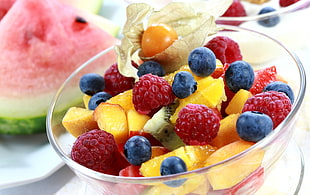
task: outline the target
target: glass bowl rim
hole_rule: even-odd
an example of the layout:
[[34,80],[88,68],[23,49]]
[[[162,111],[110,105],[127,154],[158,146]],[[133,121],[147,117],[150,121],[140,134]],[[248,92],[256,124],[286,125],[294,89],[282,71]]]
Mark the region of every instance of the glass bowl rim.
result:
[[285,50],[290,57],[294,60],[296,64],[298,69],[300,82],[299,87],[300,89],[297,94],[291,111],[282,123],[263,139],[244,151],[225,160],[210,166],[205,167],[182,173],[172,175],[151,177],[128,177],[111,175],[98,172],[90,169],[79,164],[71,159],[58,145],[53,135],[51,120],[52,120],[53,112],[58,98],[62,92],[67,83],[69,83],[74,76],[89,64],[91,63],[101,56],[113,50],[115,46],[112,46],[100,52],[88,60],[75,70],[63,83],[58,90],[53,98],[47,113],[46,122],[46,130],[48,139],[53,148],[56,152],[61,158],[69,167],[75,171],[78,170],[78,172],[83,174],[94,179],[103,180],[109,182],[116,182],[136,184],[148,184],[161,182],[166,181],[170,179],[176,179],[180,177],[189,176],[193,174],[200,174],[205,173],[211,168],[218,165],[241,158],[251,151],[259,148],[263,148],[273,141],[283,133],[284,133],[281,129],[288,125],[293,119],[299,110],[303,101],[305,95],[306,87],[306,75],[305,70],[302,63],[297,55],[279,41],[261,32],[256,31],[249,29],[241,27],[229,25],[217,25],[230,30],[240,31],[254,34],[261,36],[270,40]]

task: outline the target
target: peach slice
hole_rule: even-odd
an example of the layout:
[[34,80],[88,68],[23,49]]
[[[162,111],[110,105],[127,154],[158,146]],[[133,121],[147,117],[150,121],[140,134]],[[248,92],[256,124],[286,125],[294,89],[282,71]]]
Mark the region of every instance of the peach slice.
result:
[[75,137],[77,137],[82,134],[93,129],[97,129],[98,127],[97,122],[93,120],[92,115],[93,115],[93,111],[92,110],[88,110],[84,108],[76,107],[73,107],[69,108],[64,117],[62,121],[62,123],[66,130],[70,133]]
[[232,114],[230,115],[229,115],[220,121],[220,127],[217,136],[212,140],[211,145],[216,147],[219,148],[223,146],[238,140],[241,140],[236,130],[236,122],[240,114]]
[[99,128],[108,132],[114,135],[115,140],[117,144],[121,144],[125,142],[127,140],[128,136],[128,129],[126,113],[125,111],[120,105],[103,102],[98,105],[94,111],[93,116],[94,120],[97,121],[98,125]]
[[[236,159],[231,162],[227,162],[227,163],[214,166],[210,168],[207,174],[207,177],[211,185],[214,190],[219,190],[229,188],[239,183],[257,169],[261,165],[264,155],[264,151],[257,149],[252,151],[246,155]],[[217,163],[227,159],[235,155],[236,155],[252,146],[255,143],[239,140],[224,146],[213,153],[209,156],[206,162],[205,166],[209,166]]]
[[118,94],[114,96],[105,102],[108,102],[106,103],[118,104],[124,108],[124,110],[127,110],[134,109],[134,105],[132,101],[132,89],[128,90],[122,93]]

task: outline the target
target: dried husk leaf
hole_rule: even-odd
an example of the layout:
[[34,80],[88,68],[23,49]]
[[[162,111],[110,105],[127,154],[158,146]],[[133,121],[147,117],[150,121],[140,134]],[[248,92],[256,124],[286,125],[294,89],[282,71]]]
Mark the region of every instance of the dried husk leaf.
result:
[[[120,45],[116,46],[116,50],[118,54],[118,65],[120,73],[125,76],[137,78],[137,71],[131,64],[132,56],[136,54],[143,60],[155,60],[162,64],[166,72],[170,72],[174,71],[184,64],[187,64],[187,55],[195,48],[201,46],[205,43],[206,38],[220,30],[220,29],[215,22],[216,18],[223,14],[233,1],[231,0],[211,0],[207,1],[203,1],[188,3],[175,2],[169,4],[158,11],[149,5],[142,3],[132,4],[127,7],[127,20],[123,29],[123,37]],[[140,40],[144,31],[149,25],[163,23],[169,25],[175,30],[179,37],[172,45],[162,52],[151,57],[145,57],[140,50],[141,46]]]

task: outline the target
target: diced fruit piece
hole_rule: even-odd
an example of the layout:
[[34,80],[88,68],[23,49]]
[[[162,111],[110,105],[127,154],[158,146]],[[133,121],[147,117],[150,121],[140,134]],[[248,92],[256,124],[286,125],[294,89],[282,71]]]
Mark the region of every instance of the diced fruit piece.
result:
[[244,191],[255,192],[261,187],[264,182],[264,167],[259,167],[247,177],[239,183],[234,186],[231,188],[224,190],[223,194],[242,194]]
[[170,123],[168,122],[169,118],[171,115],[171,108],[169,107],[163,107],[156,113],[155,113],[151,119],[147,121],[143,129],[145,132],[149,133],[155,138],[164,146],[169,150],[173,150],[180,147],[185,145],[183,141],[180,138],[175,132],[174,130],[174,126]]
[[240,138],[236,130],[236,122],[240,114],[231,114],[229,115],[220,121],[220,127],[217,136],[212,140],[210,144],[215,147],[220,148],[230,143],[231,143],[241,139]]
[[225,77],[225,83],[229,89],[230,90],[235,93],[241,89],[249,90],[252,86],[254,81],[254,71],[251,65],[248,63],[244,61],[236,61],[232,63],[231,63],[225,72],[224,79]]
[[254,142],[258,142],[259,141],[268,135],[273,129],[273,123],[270,117],[267,115],[263,113],[256,111],[246,111],[248,112],[243,112],[239,117],[237,121],[236,126],[237,132],[240,138],[246,141]]
[[127,114],[128,130],[131,131],[138,131],[143,130],[143,128],[146,122],[151,118],[150,116],[141,114],[136,111],[137,110],[132,109],[131,110],[127,110]]
[[117,104],[106,103],[102,102],[104,103],[99,104],[95,110],[94,109],[93,117],[95,121],[97,121],[99,128],[110,133],[114,136],[115,139],[117,144],[123,143],[127,140],[128,136],[128,129],[126,113],[124,109],[119,105]]
[[143,177],[140,173],[139,168],[140,170],[140,166],[130,165],[125,168],[121,170],[120,169],[119,176],[130,177]]
[[174,41],[178,39],[178,36],[174,29],[169,26],[170,25],[164,24],[156,24],[149,26],[143,33],[141,41],[141,48],[144,55],[144,56],[149,57],[153,56],[163,51],[171,45]]
[[242,113],[242,110],[244,105],[248,98],[249,98],[253,95],[248,90],[240,89],[233,97],[228,104],[228,105],[225,110],[225,112],[229,115],[231,114]]
[[152,146],[152,154],[151,158],[153,158],[167,153],[170,152],[166,147],[160,146]]
[[264,87],[270,83],[274,81],[276,81],[277,75],[277,71],[275,66],[270,66],[272,67],[263,68],[265,69],[260,69],[255,71],[255,77],[253,85],[249,91],[254,95],[262,92]]
[[215,148],[209,145],[205,145],[207,146],[184,146],[165,154],[155,157],[148,161],[144,163],[142,163],[140,170],[141,174],[146,177],[156,176],[160,176],[160,165],[162,161],[166,158],[170,156],[177,156],[181,158],[185,163],[189,171],[192,170],[203,167],[205,163],[205,162],[211,153],[212,154],[215,150]]
[[199,194],[204,195],[208,192],[210,187],[207,181],[206,180],[205,176],[196,174],[192,174],[189,179],[188,177],[182,186],[176,187],[170,187],[164,183],[156,185],[152,187],[145,191],[145,195],[172,195],[170,194],[176,195],[195,194]]
[[99,128],[98,127],[97,122],[93,120],[93,111],[78,107],[73,107],[69,108],[62,120],[62,123],[66,130],[74,136],[77,137],[82,134],[88,131]]
[[221,77],[224,73],[224,66],[221,62],[220,60],[216,59],[216,68],[212,74],[210,75],[214,78],[218,78]]
[[192,72],[196,75],[200,77],[206,77],[212,74],[214,71],[216,67],[216,57],[212,50],[206,47],[198,47],[191,51],[188,57],[188,64]]
[[[52,98],[58,89],[61,83],[79,66],[90,58],[102,51],[115,44],[117,40],[105,31],[94,25],[87,19],[81,23],[81,19],[79,11],[69,6],[65,6],[58,1],[42,0],[18,0],[12,6],[6,14],[1,18],[0,29],[0,34],[1,40],[0,47],[3,48],[0,57],[0,70],[1,74],[0,81],[1,96],[0,115],[0,133],[5,134],[23,134],[40,133],[45,132],[46,122],[46,114]],[[116,58],[114,52],[109,52],[94,64],[95,69],[99,67],[105,69],[102,64],[107,64]],[[114,25],[110,22],[105,29],[109,29]],[[21,75],[18,80],[14,79],[16,74]]]
[[88,109],[90,109],[88,107],[89,101],[91,97],[91,96],[84,94],[83,97],[83,103],[85,108]]
[[112,134],[102,130],[95,129],[87,132],[78,137],[76,141],[74,142],[71,153],[71,156],[73,160],[82,165],[93,170],[103,173],[115,175],[118,175],[120,170],[124,168],[125,163],[119,163],[117,159],[122,157],[119,152],[116,144]]
[[150,142],[144,137],[142,136],[133,136],[127,140],[124,146],[124,154],[127,160],[133,165],[140,166],[142,163],[151,159],[151,153],[152,151]]
[[107,99],[107,103],[115,104],[119,104],[123,109],[124,107],[124,110],[129,110],[134,109],[134,106],[132,102],[132,89],[131,89],[129,90],[128,90],[122,93],[118,94],[115,96],[114,96],[108,100]]
[[[210,168],[207,174],[207,177],[213,189],[217,190],[229,188],[235,185],[247,177],[253,172],[260,166],[264,156],[264,150],[256,149],[247,154],[247,155],[228,163],[221,164]],[[207,158],[205,166],[207,166],[215,164],[229,158],[242,152],[251,147],[254,143],[241,140],[234,142],[224,146],[213,153]]]
[[182,139],[185,144],[190,145],[206,145],[210,143],[216,136],[218,132],[220,124],[220,119],[216,113],[211,109],[204,105],[200,104],[188,104],[180,110],[176,123],[175,127],[175,131],[178,136]]
[[197,81],[197,88],[196,92],[189,96],[189,97],[182,99],[179,100],[179,105],[173,115],[171,116],[170,121],[175,124],[178,116],[179,111],[185,106],[190,103],[193,104],[203,104],[210,108],[215,108],[221,104],[223,100],[227,100],[226,99],[224,87],[224,83],[222,78],[215,79],[210,76],[205,78],[204,78]]
[[175,76],[178,72],[185,71],[190,72],[196,81],[198,81],[198,80],[202,78],[200,77],[199,77],[193,73],[192,72],[189,67],[188,65],[184,65],[182,66],[177,70],[163,77],[171,86],[172,84]]

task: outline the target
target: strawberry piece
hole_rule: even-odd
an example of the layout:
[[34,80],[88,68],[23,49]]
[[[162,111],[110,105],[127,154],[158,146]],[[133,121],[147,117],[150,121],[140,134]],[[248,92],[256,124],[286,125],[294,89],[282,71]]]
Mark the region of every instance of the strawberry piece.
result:
[[286,7],[291,5],[299,1],[300,0],[280,0],[279,3],[281,7]]
[[270,83],[276,81],[277,79],[277,73],[276,66],[272,66],[263,69],[257,70],[254,72],[255,74],[254,82],[252,86],[249,91],[254,95],[262,92],[264,87]]
[[139,172],[140,166],[130,165],[125,168],[121,170],[120,169],[119,176],[130,177],[143,177],[140,172],[140,170]]

